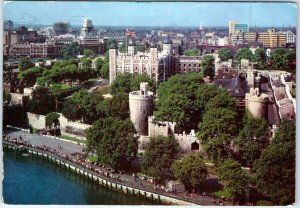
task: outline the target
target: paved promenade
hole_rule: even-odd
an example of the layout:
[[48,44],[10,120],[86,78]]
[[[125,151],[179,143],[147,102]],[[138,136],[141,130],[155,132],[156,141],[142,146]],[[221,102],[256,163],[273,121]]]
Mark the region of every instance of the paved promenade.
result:
[[[41,145],[46,145],[54,149],[56,149],[63,154],[69,154],[77,152],[82,153],[83,146],[73,143],[57,139],[41,135],[36,134],[32,134],[25,132],[17,130],[6,130],[5,132],[12,137],[17,137],[18,139],[21,135],[23,139],[30,141],[31,144],[40,146]],[[59,144],[62,148],[60,150],[58,147]]]
[[[97,166],[84,162],[83,163],[85,167],[91,168],[92,165],[94,170],[96,168],[98,173],[104,173],[105,177],[110,176],[108,177],[112,179],[123,183],[129,186],[142,189],[143,190],[147,190],[152,192],[169,196],[179,199],[182,199],[194,203],[204,205],[214,205],[218,204],[221,199],[216,199],[212,197],[207,196],[203,196],[195,193],[189,194],[186,192],[174,194],[165,192],[159,187],[155,189],[154,184],[146,180],[141,179],[128,174],[113,173],[108,169],[102,166]],[[73,153],[82,153],[83,146],[69,142],[61,140],[40,135],[36,134],[32,134],[18,130],[7,130],[4,132],[12,138],[16,137],[18,139],[21,135],[23,140],[29,141],[31,145],[38,146],[46,145],[47,146],[58,151],[59,153],[64,154],[70,155]],[[231,202],[224,201],[223,204],[226,205],[232,205]],[[210,180],[216,177],[213,175],[209,175]],[[59,144],[62,148],[58,148]]]

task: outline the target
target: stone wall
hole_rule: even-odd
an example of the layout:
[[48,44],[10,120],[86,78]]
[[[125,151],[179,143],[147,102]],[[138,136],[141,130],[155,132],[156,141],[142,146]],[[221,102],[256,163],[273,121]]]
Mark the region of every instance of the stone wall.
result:
[[[59,123],[60,121],[60,126],[62,134],[65,134],[71,136],[75,136],[83,139],[86,136],[84,131],[92,125],[90,125],[78,122],[73,122],[69,120],[61,114],[60,113]],[[45,124],[45,117],[47,116],[27,112],[27,117],[28,125],[30,125],[34,128],[38,129],[42,129],[46,127]]]

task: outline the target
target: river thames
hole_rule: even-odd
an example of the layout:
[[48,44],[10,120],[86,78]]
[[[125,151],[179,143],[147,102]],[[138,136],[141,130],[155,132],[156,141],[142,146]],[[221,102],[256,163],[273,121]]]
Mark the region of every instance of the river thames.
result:
[[7,204],[37,204],[46,205],[51,204],[68,205],[154,205],[155,203],[149,200],[144,199],[114,191],[104,188],[93,183],[72,172],[60,168],[54,164],[40,158],[29,157],[25,157],[19,152],[8,150],[4,148],[3,153],[4,170],[3,193],[4,202]]

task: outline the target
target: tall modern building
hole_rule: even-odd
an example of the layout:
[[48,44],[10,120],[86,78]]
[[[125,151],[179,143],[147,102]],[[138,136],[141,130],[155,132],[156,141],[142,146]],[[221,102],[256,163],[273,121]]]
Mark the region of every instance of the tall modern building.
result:
[[249,25],[244,23],[238,23],[234,21],[229,21],[229,34],[235,34],[239,32],[249,32]]
[[234,32],[235,21],[229,21],[229,34],[233,34]]
[[286,43],[292,43],[292,44],[296,43],[296,35],[291,31],[287,31],[286,34]]
[[236,24],[234,24],[234,33],[241,32],[249,32],[249,25],[248,24],[238,23]]
[[63,22],[55,22],[53,26],[53,30],[55,35],[58,36],[58,35],[62,35],[66,34],[70,32],[70,27],[69,22],[61,21]]

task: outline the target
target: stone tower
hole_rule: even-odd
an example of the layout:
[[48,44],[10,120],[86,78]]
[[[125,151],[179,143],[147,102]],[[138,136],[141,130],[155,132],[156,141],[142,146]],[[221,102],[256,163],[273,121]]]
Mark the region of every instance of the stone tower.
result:
[[133,56],[135,55],[135,43],[133,39],[132,38],[128,40],[128,49],[127,47],[128,51],[128,55]]
[[250,93],[246,93],[245,103],[246,105],[246,110],[249,110],[255,119],[266,118],[267,118],[267,112],[268,96],[267,94],[259,93],[259,89],[257,88],[250,88]]
[[153,113],[153,92],[148,91],[148,83],[144,82],[143,82],[141,83],[140,84],[140,91],[134,91],[129,93],[129,100],[130,118],[136,130],[139,135],[148,135],[148,116],[151,116]]
[[116,61],[118,48],[116,42],[113,42],[110,47],[109,50],[109,74],[110,86],[116,78]]
[[167,55],[172,55],[172,41],[168,38],[164,40],[163,43],[163,52]]

